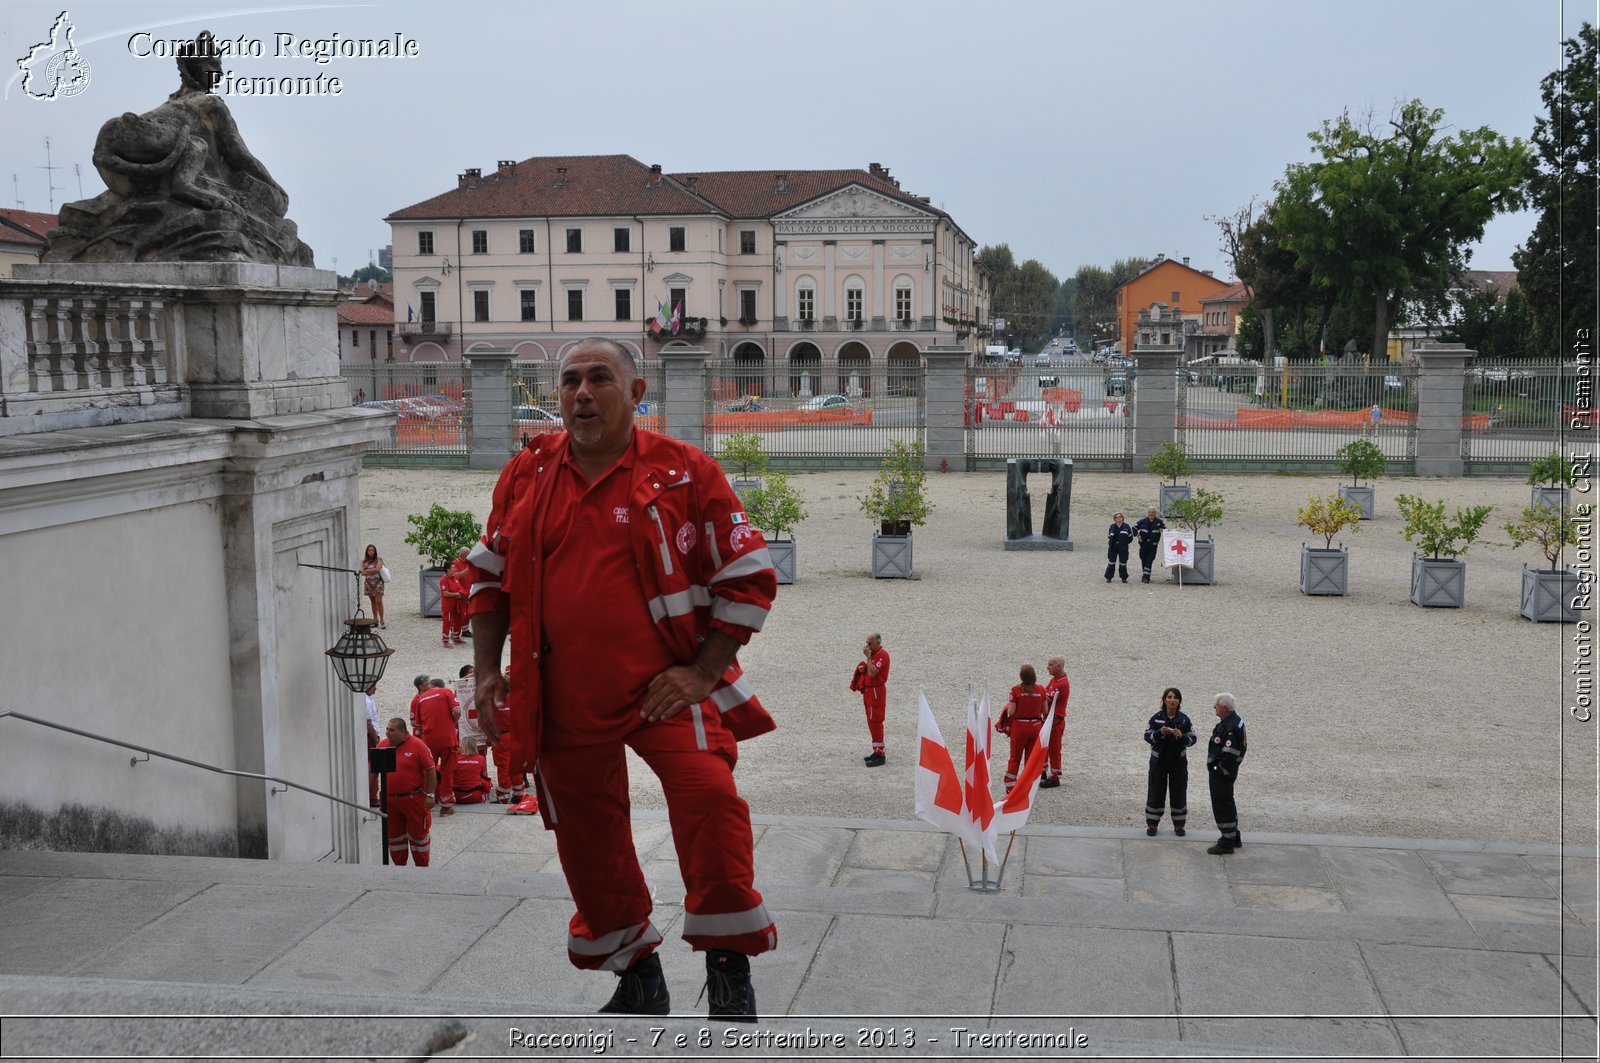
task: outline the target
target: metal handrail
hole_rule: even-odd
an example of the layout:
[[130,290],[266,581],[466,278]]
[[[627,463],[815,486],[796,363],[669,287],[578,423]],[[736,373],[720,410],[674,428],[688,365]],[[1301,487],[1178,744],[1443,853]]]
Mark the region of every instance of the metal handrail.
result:
[[[156,756],[223,775],[266,781],[309,793],[355,809],[361,813],[387,819],[387,813],[360,805],[307,786],[277,777],[232,769],[223,768],[72,727],[19,712],[7,710],[0,712],[0,719],[11,717],[146,754],[146,758]],[[140,758],[130,758],[130,764],[140,763]],[[274,788],[271,793],[284,792]]]

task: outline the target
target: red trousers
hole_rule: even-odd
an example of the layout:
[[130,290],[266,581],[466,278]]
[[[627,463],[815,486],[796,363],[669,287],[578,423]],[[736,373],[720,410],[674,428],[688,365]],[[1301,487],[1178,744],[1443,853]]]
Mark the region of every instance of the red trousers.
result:
[[1047,774],[1054,778],[1059,779],[1061,775],[1061,758],[1062,742],[1064,731],[1064,718],[1058,714],[1054,722],[1048,741],[1048,763]]
[[455,803],[462,804],[472,804],[485,803],[489,796],[486,789],[479,787],[471,789],[456,788],[453,792]]
[[[683,936],[695,950],[720,949],[755,955],[776,947],[776,928],[754,886],[753,839],[747,805],[737,792],[732,773],[737,757],[736,745],[713,710],[701,714],[693,707],[657,724],[641,726],[624,740],[661,780],[685,890]],[[655,948],[663,938],[651,921],[652,902],[633,842],[625,751],[619,743],[541,751],[537,772],[541,813],[555,833],[558,853],[577,911],[569,922],[569,960],[578,968],[622,971]]]
[[413,856],[418,867],[429,867],[431,816],[429,812],[427,795],[421,792],[403,796],[388,795],[388,841],[390,860],[394,865],[407,864],[408,852]]
[[1042,724],[1042,720],[1032,719],[1028,720],[1013,718],[1010,724],[1010,748],[1007,767],[1004,777],[1005,792],[1009,793],[1015,784],[1020,766],[1038,740]]
[[510,769],[511,755],[509,743],[503,739],[491,746],[495,775],[494,797],[497,802],[519,801],[526,796],[526,776],[519,772],[514,774]]
[[446,738],[442,736],[424,736],[423,740],[427,743],[435,761],[437,770],[435,796],[437,803],[443,807],[455,804],[453,781],[458,750],[455,737]]
[[886,715],[886,686],[864,687],[862,693],[865,713],[871,741],[871,752],[880,754],[885,752],[884,737],[884,723]]
[[457,599],[441,598],[441,618],[442,634],[446,636],[459,633],[463,629],[467,627],[468,616],[465,602]]

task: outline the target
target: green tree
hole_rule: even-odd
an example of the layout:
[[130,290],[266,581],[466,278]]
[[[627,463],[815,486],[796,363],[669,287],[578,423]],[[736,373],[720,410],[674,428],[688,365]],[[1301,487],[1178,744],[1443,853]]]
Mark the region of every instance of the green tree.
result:
[[1536,120],[1533,138],[1538,164],[1527,180],[1533,206],[1541,212],[1527,243],[1513,254],[1519,286],[1524,292],[1532,315],[1530,345],[1533,353],[1547,357],[1565,351],[1582,338],[1594,342],[1598,325],[1594,295],[1600,282],[1596,271],[1597,153],[1597,31],[1594,24],[1584,23],[1577,36],[1564,41],[1564,65],[1544,78],[1540,89],[1547,113]]
[[1076,338],[1077,331],[1073,308],[1073,301],[1076,288],[1076,278],[1068,278],[1060,283],[1056,296],[1056,329],[1063,332],[1069,337]]
[[1526,356],[1538,348],[1530,349],[1529,338],[1532,328],[1530,308],[1519,287],[1512,288],[1503,301],[1498,299],[1493,289],[1465,285],[1452,293],[1453,323],[1444,330],[1441,338],[1449,342],[1459,342],[1487,358],[1513,358]]
[[1386,351],[1389,327],[1404,299],[1438,302],[1464,270],[1468,255],[1465,245],[1481,237],[1486,223],[1499,212],[1521,208],[1524,201],[1523,182],[1532,161],[1521,139],[1507,140],[1487,127],[1442,135],[1443,112],[1413,100],[1397,106],[1386,133],[1376,129],[1370,116],[1359,124],[1346,113],[1309,135],[1320,159],[1291,166],[1276,187],[1274,222],[1317,286],[1330,290],[1352,310],[1364,309],[1371,315],[1371,352]]
[[1079,267],[1073,278],[1074,286],[1072,313],[1078,328],[1097,340],[1116,335],[1117,330],[1115,300],[1116,290],[1143,271],[1149,263],[1148,259],[1136,257],[1118,260],[1109,268],[1090,266]]
[[978,254],[978,266],[989,278],[993,316],[1006,319],[1008,333],[1028,349],[1037,350],[1045,339],[1054,332],[1057,316],[1056,299],[1060,285],[1052,273],[1036,260],[1031,259],[1018,266],[1007,243],[983,247]]

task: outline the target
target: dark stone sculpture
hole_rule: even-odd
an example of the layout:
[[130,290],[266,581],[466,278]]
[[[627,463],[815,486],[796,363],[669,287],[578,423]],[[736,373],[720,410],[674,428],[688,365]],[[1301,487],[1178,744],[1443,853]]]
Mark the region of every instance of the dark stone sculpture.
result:
[[[1005,550],[1026,549],[1073,549],[1069,532],[1071,483],[1073,464],[1071,459],[1042,458],[1038,459],[1012,458],[1007,460],[1006,531],[1004,546]],[[1042,534],[1034,535],[1032,529],[1031,502],[1025,481],[1029,472],[1046,472],[1051,474],[1051,489],[1046,499]]]
[[164,104],[141,115],[128,112],[103,124],[92,159],[108,190],[95,198],[64,205],[44,259],[51,262],[238,261],[313,267],[313,251],[299,239],[296,224],[285,217],[289,196],[247,148],[224,100],[210,92],[223,70],[209,32],[204,32],[176,59],[182,85]]

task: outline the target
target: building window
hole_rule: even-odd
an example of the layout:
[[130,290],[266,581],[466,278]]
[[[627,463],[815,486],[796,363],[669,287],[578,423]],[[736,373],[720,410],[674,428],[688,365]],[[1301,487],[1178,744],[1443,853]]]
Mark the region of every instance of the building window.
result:
[[386,332],[386,347],[388,355],[392,360],[394,334],[392,329]]
[[352,346],[356,348],[360,348],[360,336],[358,330],[352,329],[351,336]]
[[740,311],[739,319],[742,324],[750,325],[755,324],[758,319],[756,302],[757,292],[753,289],[741,289],[739,293]]
[[669,251],[674,252],[681,252],[685,251],[686,244],[685,235],[685,228],[680,226],[669,227]]
[[895,319],[903,323],[909,323],[912,319],[912,289],[903,287],[895,289],[894,297]]
[[686,303],[686,288],[671,288],[669,292],[669,313],[681,311],[686,319],[689,313]]
[[862,322],[863,302],[863,289],[853,287],[846,290],[846,320],[853,322]]
[[1174,309],[1177,307],[1180,301],[1180,293],[1174,290],[1171,294],[1171,304]]
[[582,230],[579,228],[568,228],[566,231],[566,249],[567,253],[582,253]]
[[740,230],[740,254],[745,255],[752,255],[756,253],[756,234],[754,230]]
[[529,229],[519,230],[519,253],[526,254],[532,254],[536,252],[535,234],[535,230]]
[[433,323],[436,319],[436,293],[431,291],[424,291],[419,293],[421,320],[426,323]]
[[[615,290],[615,319],[619,321],[628,321],[632,319],[631,308],[631,290],[619,288]],[[618,230],[625,233],[627,230]]]
[[488,250],[487,230],[471,230],[471,252],[474,254],[486,254]]
[[567,290],[568,314],[568,321],[582,321],[584,317],[583,297],[584,293],[581,289],[571,289]]
[[619,227],[613,229],[614,235],[614,252],[619,253],[626,253],[630,251],[631,238],[630,229],[623,227]]
[[473,304],[474,322],[486,322],[490,320],[489,311],[489,297],[490,293],[486,290],[476,290],[472,292]]
[[537,289],[524,289],[519,292],[520,306],[520,316],[522,321],[537,321]]
[[419,231],[417,234],[418,246],[417,250],[419,255],[432,255],[434,252],[434,233],[431,231]]
[[815,320],[815,289],[808,287],[802,287],[797,290],[797,319],[803,321],[810,322]]

